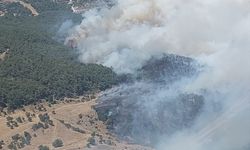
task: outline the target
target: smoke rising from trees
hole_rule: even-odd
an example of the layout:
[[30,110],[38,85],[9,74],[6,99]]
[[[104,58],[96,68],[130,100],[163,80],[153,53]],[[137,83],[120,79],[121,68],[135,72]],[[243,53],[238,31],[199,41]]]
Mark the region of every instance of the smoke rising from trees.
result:
[[[232,150],[236,149],[243,150],[247,148],[250,143],[250,135],[246,132],[250,130],[250,122],[248,118],[249,114],[250,82],[250,50],[250,2],[246,0],[136,0],[118,0],[116,4],[110,8],[104,8],[100,10],[92,9],[83,14],[84,18],[81,24],[71,29],[70,35],[65,41],[74,40],[77,44],[80,55],[80,60],[85,63],[98,63],[112,68],[118,73],[134,73],[153,57],[161,58],[165,54],[174,54],[193,58],[200,64],[204,66],[201,72],[194,77],[185,79],[185,82],[178,82],[178,90],[184,92],[201,94],[205,97],[206,103],[205,107],[200,116],[192,127],[168,137],[162,137],[158,149],[163,150],[181,150],[185,149],[196,150]],[[220,110],[216,113],[211,109],[213,101],[220,104]],[[164,93],[162,89],[158,92],[156,89],[152,95],[156,95]],[[144,100],[143,105],[148,106],[148,103]],[[147,101],[151,104],[154,98]]]

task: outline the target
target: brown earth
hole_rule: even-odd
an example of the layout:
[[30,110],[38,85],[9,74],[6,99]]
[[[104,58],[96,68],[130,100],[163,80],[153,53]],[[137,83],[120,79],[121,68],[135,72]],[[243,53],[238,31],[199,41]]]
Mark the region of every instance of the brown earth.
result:
[[[104,123],[98,120],[96,112],[92,108],[96,103],[96,99],[89,100],[82,97],[77,99],[65,99],[65,101],[50,106],[46,103],[35,105],[25,107],[23,110],[17,110],[13,113],[7,114],[1,113],[0,120],[0,141],[3,140],[5,144],[3,147],[4,150],[7,150],[9,145],[12,141],[11,137],[18,133],[22,136],[25,130],[30,133],[32,137],[30,145],[25,145],[24,150],[37,150],[39,145],[45,145],[53,149],[52,142],[58,138],[62,140],[64,146],[60,148],[56,148],[56,150],[120,150],[151,150],[150,148],[142,147],[144,146],[126,144],[126,142],[118,140],[115,136],[109,133]],[[41,128],[35,131],[32,130],[32,126],[37,123],[41,122],[38,116],[40,114],[46,114],[47,112],[53,122],[54,126],[50,126],[47,129]],[[7,116],[13,117],[15,121],[15,119],[19,117],[26,119],[23,123],[18,123],[18,127],[11,128],[7,126]],[[28,122],[26,115],[24,115],[28,112],[35,115],[32,118],[32,122]],[[91,137],[95,139],[96,145],[90,145],[88,139]],[[82,133],[73,130],[73,128],[78,128],[85,133]],[[42,108],[43,110],[39,109],[37,108]],[[67,124],[69,125],[67,128]]]

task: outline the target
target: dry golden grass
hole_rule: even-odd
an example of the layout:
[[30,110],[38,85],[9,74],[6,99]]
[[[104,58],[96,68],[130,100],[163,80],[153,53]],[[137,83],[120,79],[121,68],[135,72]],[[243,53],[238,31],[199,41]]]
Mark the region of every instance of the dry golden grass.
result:
[[[60,148],[57,148],[57,150],[76,150],[80,149],[105,150],[121,150],[125,149],[130,150],[149,150],[151,149],[136,145],[130,145],[116,139],[114,135],[110,134],[103,123],[97,119],[97,114],[92,108],[93,105],[95,105],[95,100],[81,102],[82,98],[68,102],[61,102],[58,104],[52,105],[50,108],[47,103],[39,104],[46,108],[46,111],[38,111],[38,106],[29,106],[25,107],[25,112],[23,110],[16,110],[13,114],[7,115],[14,118],[21,117],[26,117],[25,113],[29,112],[36,115],[32,119],[32,123],[27,121],[18,124],[19,126],[11,130],[6,124],[7,120],[3,115],[0,118],[0,140],[4,140],[5,144],[4,149],[8,150],[7,146],[11,141],[12,136],[18,133],[22,136],[24,131],[28,131],[32,135],[31,144],[22,149],[25,150],[33,150],[38,149],[38,145],[45,145],[50,147],[50,149],[55,149],[52,145],[53,141],[58,138],[62,139],[64,146]],[[40,121],[38,115],[48,113],[50,117],[54,124],[54,126],[50,126],[48,129],[39,129],[36,131],[32,131],[32,125]],[[87,149],[88,140],[94,133],[97,145]],[[82,133],[74,131],[70,128],[67,128],[60,120],[64,120],[64,123],[69,124],[73,127],[78,128],[85,131],[85,133]],[[104,142],[100,144],[100,138],[103,141],[107,141],[111,142],[108,144]],[[33,136],[34,134],[38,135],[35,137]]]

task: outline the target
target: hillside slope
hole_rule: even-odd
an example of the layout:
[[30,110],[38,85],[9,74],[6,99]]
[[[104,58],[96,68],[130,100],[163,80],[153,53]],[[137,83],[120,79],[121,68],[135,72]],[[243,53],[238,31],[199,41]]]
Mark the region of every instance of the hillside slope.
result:
[[83,64],[78,61],[77,53],[72,49],[57,41],[60,41],[56,37],[58,29],[63,22],[69,18],[74,23],[81,21],[81,16],[73,13],[69,10],[63,9],[59,9],[52,10],[44,6],[43,10],[37,17],[23,15],[19,16],[14,16],[10,14],[0,17],[0,49],[1,57],[3,56],[5,51],[8,50],[8,57],[4,57],[4,61],[0,61],[0,106],[4,107],[8,106],[14,108],[29,104],[42,99],[50,100],[63,98],[64,96],[72,97],[86,93],[86,92],[102,90],[106,89],[117,83],[117,75],[109,68],[95,64]]
[[[102,122],[98,120],[96,112],[91,107],[96,104],[95,99],[91,99],[87,97],[81,97],[76,99],[67,99],[52,106],[45,103],[34,105],[27,106],[21,110],[17,110],[13,113],[5,114],[7,110],[2,110],[0,118],[0,141],[3,140],[5,144],[4,144],[2,149],[15,149],[15,147],[23,147],[22,150],[33,150],[38,149],[39,146],[42,145],[50,147],[50,150],[54,148],[52,144],[55,139],[61,139],[63,142],[63,146],[56,149],[64,150],[89,149],[96,150],[94,149],[120,150],[124,149],[135,150],[151,150],[148,148],[137,145],[131,145],[119,140],[113,135],[112,135],[107,131],[106,127]],[[27,144],[21,140],[24,136],[24,132],[30,133],[30,137],[29,144]],[[48,113],[48,118],[52,123],[47,124],[45,119],[43,120],[41,116]],[[15,122],[19,125],[12,127],[8,126],[8,122]],[[42,124],[42,127],[37,127],[36,124]],[[29,114],[31,114],[30,121],[28,118]],[[19,134],[19,139],[14,136],[18,137]]]

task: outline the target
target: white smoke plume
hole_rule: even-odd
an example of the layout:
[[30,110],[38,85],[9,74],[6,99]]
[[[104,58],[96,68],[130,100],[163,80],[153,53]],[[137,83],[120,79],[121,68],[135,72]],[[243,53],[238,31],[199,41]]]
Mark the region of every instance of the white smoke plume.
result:
[[100,63],[108,66],[112,66],[117,72],[131,72],[138,68],[153,55],[158,55],[162,53],[171,53],[189,56],[197,56],[210,54],[221,51],[224,49],[232,48],[236,45],[248,44],[245,41],[250,39],[238,39],[244,37],[249,37],[248,27],[249,23],[249,1],[225,0],[207,0],[203,1],[199,0],[147,0],[119,0],[116,6],[100,10],[90,10],[84,14],[84,18],[81,24],[75,28],[75,31],[69,39],[75,39],[78,44],[78,47],[81,53],[81,61],[88,63]]
[[215,117],[205,111],[197,121],[196,125],[192,129],[188,129],[185,133],[183,131],[170,138],[163,138],[162,144],[157,148],[161,150],[181,150],[185,149],[192,150],[240,150],[249,149],[250,139],[250,118],[249,120],[250,110],[249,104],[250,98],[250,9],[250,0],[118,0],[115,6],[98,10],[93,9],[83,14],[84,18],[81,24],[74,28],[67,40],[74,40],[80,52],[80,60],[85,63],[98,63],[112,68],[118,73],[133,73],[152,57],[159,57],[163,54],[173,54],[191,57],[208,67],[199,75],[195,81],[183,85],[183,89],[188,92],[199,92],[203,89],[213,92],[218,92],[224,97],[220,99],[215,99],[223,105],[220,115]]

